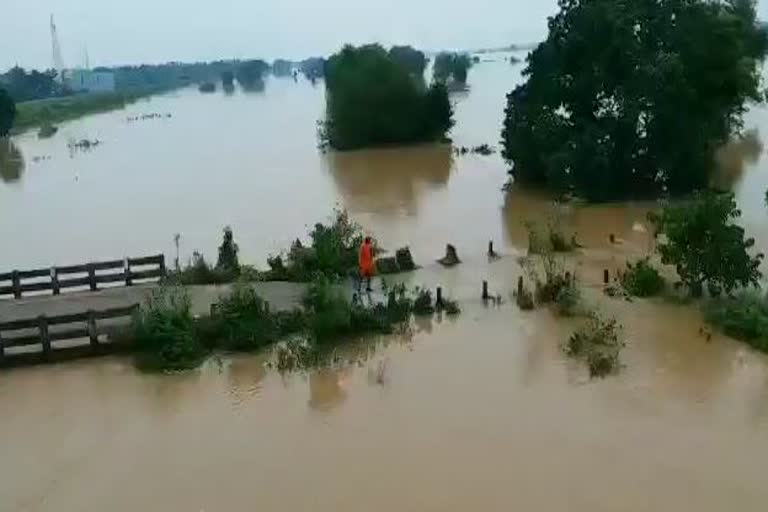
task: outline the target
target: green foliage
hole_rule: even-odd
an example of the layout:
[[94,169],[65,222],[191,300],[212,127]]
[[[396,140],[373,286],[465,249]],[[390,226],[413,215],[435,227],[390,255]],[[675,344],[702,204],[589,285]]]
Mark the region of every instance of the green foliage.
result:
[[250,351],[259,349],[276,341],[282,333],[277,318],[270,311],[265,301],[257,295],[252,285],[242,282],[237,282],[232,288],[231,292],[220,300],[213,319],[218,323],[222,347],[227,350],[244,351]]
[[206,355],[206,350],[200,339],[191,312],[191,303],[188,295],[183,288],[175,286],[162,286],[152,293],[145,305],[141,307],[133,322],[133,328],[140,365],[152,370],[181,370],[196,367]]
[[234,236],[231,227],[228,226],[223,229],[223,240],[218,250],[218,258],[216,268],[219,271],[235,275],[239,274],[240,270],[240,266],[238,258],[239,249],[237,245],[234,241]]
[[565,279],[565,283],[559,290],[555,299],[558,313],[563,316],[572,317],[582,313],[582,293],[575,279]]
[[719,195],[711,193],[697,195],[692,201],[679,205],[666,206],[662,213],[650,215],[658,233],[662,233],[666,239],[657,247],[664,264],[674,265],[681,280],[695,296],[701,295],[705,285],[712,296],[731,292],[738,287],[759,286],[759,280],[762,275],[759,268],[763,255],[750,256],[749,251],[754,245],[754,239],[745,237],[744,229],[733,222],[741,216],[732,194]]
[[323,275],[319,275],[310,285],[304,300],[305,307],[310,314],[309,326],[311,332],[316,340],[321,343],[328,341],[334,337],[349,335],[352,331],[352,307],[350,302],[346,299],[341,291],[332,286],[331,282]]
[[453,126],[452,111],[446,87],[437,83],[425,89],[422,80],[412,76],[406,68],[397,62],[380,45],[370,45],[357,48],[348,45],[329,59],[326,66],[327,114],[321,130],[321,142],[341,151],[374,146],[405,144],[442,140]]
[[272,65],[272,72],[274,76],[279,77],[285,77],[290,76],[293,70],[293,62],[283,59],[276,59]]
[[525,82],[508,95],[503,132],[504,158],[512,165],[515,181],[545,185],[560,191],[575,191],[591,200],[606,200],[640,195],[655,196],[667,192],[677,196],[708,185],[715,150],[741,128],[746,101],[761,102],[759,65],[767,49],[766,29],[757,22],[753,0],[670,0],[666,1],[560,0],[558,13],[549,20],[549,37],[528,56]]
[[460,85],[466,84],[469,69],[472,64],[471,58],[467,54],[447,53],[441,53],[436,56],[433,71],[435,81],[446,83],[450,78],[456,83]]
[[620,353],[625,344],[620,339],[620,327],[615,319],[606,320],[596,314],[591,314],[585,325],[578,329],[567,341],[564,347],[566,354],[572,357],[584,359],[587,363],[591,377],[604,377],[616,371],[620,365]]
[[319,273],[333,279],[346,277],[356,269],[358,264],[358,252],[364,238],[361,227],[350,220],[348,213],[343,210],[335,210],[330,224],[317,223],[309,235],[311,246],[307,248],[299,239],[293,243],[286,257],[280,255],[269,258],[268,263],[271,269],[266,276],[267,280],[309,282]]
[[63,86],[56,81],[56,72],[52,70],[41,72],[34,70],[27,71],[20,67],[16,66],[8,71],[4,76],[0,76],[0,80],[13,100],[18,103],[48,98],[62,95],[68,93]]
[[405,69],[409,74],[419,77],[423,77],[424,71],[427,61],[424,53],[409,46],[393,46],[389,51],[389,57],[394,61]]
[[223,86],[226,87],[230,87],[230,88],[234,86],[234,72],[230,70],[226,70],[221,73],[221,77]]
[[629,295],[639,297],[651,297],[660,294],[664,289],[666,284],[664,279],[656,268],[651,265],[650,259],[646,257],[634,263],[627,263],[627,270],[620,277],[621,282],[624,289]]
[[0,137],[4,137],[7,136],[13,126],[17,113],[15,103],[6,90],[0,87]]
[[526,222],[525,226],[528,233],[529,245],[529,254],[544,254],[552,252],[560,252],[558,253],[570,252],[577,248],[578,244],[574,236],[568,239],[563,230],[559,219],[554,215],[543,230],[539,225],[532,222]]
[[267,63],[261,60],[250,60],[242,63],[235,69],[235,77],[243,89],[248,90],[253,90],[263,86],[263,77],[270,67]]
[[416,297],[413,303],[413,311],[415,315],[422,316],[432,315],[435,311],[432,294],[429,289],[417,288],[416,293]]
[[323,77],[325,73],[325,60],[321,57],[313,57],[304,60],[299,63],[299,69],[308,79],[313,81]]
[[720,298],[709,301],[704,307],[705,316],[708,322],[719,328],[727,335],[746,342],[758,350],[768,352],[768,301],[764,295],[751,291],[745,291],[734,297]]

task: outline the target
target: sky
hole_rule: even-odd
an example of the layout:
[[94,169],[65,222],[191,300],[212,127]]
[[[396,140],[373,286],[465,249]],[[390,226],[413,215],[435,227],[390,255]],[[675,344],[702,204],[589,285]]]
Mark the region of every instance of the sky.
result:
[[[556,0],[209,0],[0,0],[0,71],[15,65],[36,68],[52,68],[49,16],[55,15],[65,67],[83,67],[87,50],[91,66],[186,61],[203,61],[234,58],[294,59],[328,55],[346,43],[410,44],[423,50],[470,49],[539,41],[546,36],[546,18],[556,11]],[[768,0],[758,0],[760,17],[768,20]]]
[[470,2],[451,0],[213,0],[0,0],[0,70],[17,64],[24,67],[47,68],[52,66],[49,17],[55,15],[65,67],[83,67],[87,47],[91,66],[125,64],[212,60],[233,58],[296,59],[330,54],[347,42],[356,43],[410,44],[424,50],[465,49],[501,46],[515,42],[532,42],[542,39],[546,32],[546,18],[555,11],[557,0],[474,0]]

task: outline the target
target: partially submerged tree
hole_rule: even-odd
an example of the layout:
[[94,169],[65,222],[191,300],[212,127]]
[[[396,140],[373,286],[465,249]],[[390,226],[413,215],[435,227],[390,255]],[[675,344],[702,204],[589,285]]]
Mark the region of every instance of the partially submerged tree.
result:
[[762,276],[759,267],[764,255],[751,256],[748,251],[756,244],[753,238],[745,238],[744,229],[733,223],[742,213],[737,209],[733,194],[716,195],[714,192],[696,196],[692,202],[666,207],[661,214],[650,215],[658,233],[663,234],[665,239],[659,244],[658,250],[664,264],[674,265],[680,278],[693,295],[701,295],[705,285],[711,294],[717,296],[723,292],[730,293],[738,287],[758,286]]
[[269,70],[269,65],[265,62],[261,60],[251,60],[242,63],[235,69],[235,76],[237,80],[244,89],[253,89],[258,87],[263,84],[263,76]]
[[346,150],[374,146],[404,144],[442,140],[453,125],[452,110],[446,88],[438,82],[426,89],[421,81],[416,80],[378,44],[359,47],[347,46],[328,60],[326,67],[327,106],[327,118],[321,134],[325,142],[335,149]]
[[455,53],[439,53],[435,59],[433,74],[436,81],[445,82],[452,78],[455,83],[461,85],[466,84],[469,69],[472,65],[472,61],[468,55]]
[[746,101],[762,102],[759,67],[768,47],[765,28],[756,21],[755,0],[625,0],[559,0],[560,12],[549,20],[549,37],[529,55],[524,75],[528,80],[509,94],[503,130],[504,157],[511,165],[515,180],[545,185],[560,191],[575,191],[591,200],[605,200],[636,195],[682,194],[707,186],[715,149],[740,130]]
[[228,226],[224,228],[222,243],[218,250],[218,258],[216,266],[217,270],[230,272],[234,274],[238,274],[240,270],[238,255],[239,249],[238,245],[235,243],[232,228]]
[[423,77],[424,71],[427,61],[424,53],[415,49],[410,46],[393,46],[389,51],[389,56],[396,62],[402,66],[411,74],[418,77]]
[[14,121],[17,113],[15,103],[6,90],[0,87],[0,138],[7,136],[13,126]]

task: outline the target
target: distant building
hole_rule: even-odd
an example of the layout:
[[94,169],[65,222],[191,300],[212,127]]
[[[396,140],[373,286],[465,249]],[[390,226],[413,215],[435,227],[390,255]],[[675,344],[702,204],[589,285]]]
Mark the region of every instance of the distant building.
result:
[[66,82],[70,89],[76,92],[100,93],[115,92],[115,77],[113,72],[107,71],[95,71],[83,69],[70,70],[66,74]]

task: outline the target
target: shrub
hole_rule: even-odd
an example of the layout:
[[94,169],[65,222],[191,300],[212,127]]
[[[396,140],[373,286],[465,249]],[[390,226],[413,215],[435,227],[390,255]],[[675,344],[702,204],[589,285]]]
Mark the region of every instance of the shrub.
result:
[[563,287],[561,288],[556,297],[556,302],[559,314],[569,317],[577,315],[581,312],[582,298],[581,290],[577,285],[575,279],[568,279]]
[[276,318],[270,311],[265,301],[259,297],[251,285],[243,282],[236,282],[229,294],[221,299],[215,312],[214,317],[221,329],[222,347],[227,350],[242,351],[250,351],[259,349],[276,341],[280,335],[279,325]]
[[176,286],[162,286],[152,292],[146,303],[140,309],[133,322],[133,329],[140,366],[157,370],[182,370],[199,366],[206,354],[206,350],[200,339],[191,312],[191,304],[189,296],[183,288]]
[[758,286],[762,275],[759,269],[764,255],[751,256],[749,252],[755,245],[754,239],[745,237],[745,230],[733,222],[742,214],[737,208],[733,194],[722,194],[707,193],[698,195],[689,203],[665,207],[661,214],[652,214],[650,218],[658,232],[665,235],[666,240],[659,244],[658,249],[663,263],[675,265],[678,275],[694,296],[701,295],[705,285],[712,296],[717,296],[723,292],[729,293],[738,287]]
[[655,296],[662,292],[665,286],[665,281],[657,269],[652,266],[648,258],[643,258],[634,263],[627,263],[627,270],[620,277],[621,282],[623,287],[629,295],[640,297],[650,297]]
[[228,226],[223,229],[223,238],[222,243],[218,250],[218,258],[216,268],[218,271],[227,273],[233,275],[239,274],[240,268],[238,257],[239,247],[234,241],[234,236],[231,227]]
[[416,288],[416,297],[413,304],[413,313],[420,316],[432,315],[435,311],[433,303],[431,290],[420,288]]
[[329,280],[324,275],[319,275],[311,284],[305,297],[305,306],[310,313],[309,326],[312,333],[317,341],[323,342],[332,337],[348,334],[352,331],[352,307],[343,295],[341,291],[334,288]]
[[619,338],[621,329],[615,319],[606,320],[593,313],[589,318],[586,324],[577,330],[567,341],[564,347],[566,354],[572,357],[585,359],[589,368],[591,377],[603,377],[614,372],[619,368],[620,362],[619,356],[624,344]]
[[168,280],[183,285],[201,285],[220,284],[232,282],[238,276],[226,269],[212,268],[201,253],[194,251],[191,262],[181,269],[181,270],[170,272],[168,276]]
[[745,342],[762,351],[768,352],[768,300],[759,293],[744,291],[736,296],[711,300],[704,307],[705,316],[708,322],[714,325],[727,335]]

